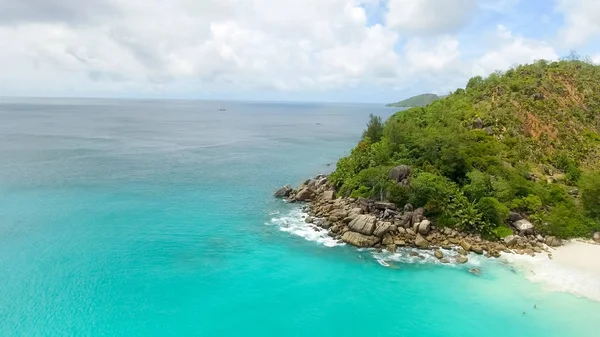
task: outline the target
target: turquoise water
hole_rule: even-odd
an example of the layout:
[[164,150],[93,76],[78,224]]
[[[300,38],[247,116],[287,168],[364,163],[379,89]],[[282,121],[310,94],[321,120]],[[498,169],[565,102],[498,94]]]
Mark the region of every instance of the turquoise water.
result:
[[0,106],[0,336],[508,336],[596,336],[600,304],[567,294],[546,291],[500,263],[473,260],[483,271],[479,278],[466,271],[471,266],[445,267],[430,263],[405,263],[405,258],[381,257],[345,246],[327,247],[332,243],[303,225],[296,206],[286,205],[270,197],[274,189],[286,183],[298,183],[308,177],[324,171],[355,144],[370,112],[386,117],[394,111],[375,105],[326,104],[227,103],[228,112],[217,112],[220,102],[162,101],[3,99]]

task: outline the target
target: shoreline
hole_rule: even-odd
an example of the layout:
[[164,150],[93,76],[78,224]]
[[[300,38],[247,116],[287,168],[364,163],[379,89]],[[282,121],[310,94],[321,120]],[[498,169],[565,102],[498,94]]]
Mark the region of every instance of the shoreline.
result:
[[[348,244],[360,249],[370,249],[380,264],[385,266],[385,261],[378,259],[377,254],[398,255],[403,251],[411,250],[410,256],[404,257],[406,261],[455,265],[472,264],[474,258],[498,259],[509,263],[521,272],[530,282],[543,284],[548,290],[566,292],[595,301],[600,302],[600,258],[600,245],[591,240],[571,240],[563,242],[553,237],[544,237],[530,233],[518,233],[496,241],[483,240],[479,235],[468,234],[449,228],[438,228],[423,216],[423,209],[415,209],[409,204],[401,209],[391,203],[370,201],[365,199],[343,198],[336,198],[334,189],[327,183],[327,176],[319,175],[314,178],[307,180],[296,190],[287,185],[276,192],[275,196],[291,203],[302,203],[296,215],[319,235],[318,241],[329,247]],[[468,270],[477,274],[478,268]],[[295,233],[292,229],[284,231]]]

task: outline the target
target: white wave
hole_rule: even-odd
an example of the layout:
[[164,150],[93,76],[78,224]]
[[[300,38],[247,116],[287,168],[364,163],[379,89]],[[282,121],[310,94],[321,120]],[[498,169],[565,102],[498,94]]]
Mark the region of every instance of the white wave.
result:
[[268,225],[275,225],[279,227],[281,231],[290,233],[303,238],[309,241],[313,241],[328,247],[342,246],[346,244],[329,236],[328,231],[317,227],[316,225],[305,223],[305,217],[308,215],[300,209],[294,209],[286,215],[278,217],[273,217]]
[[473,267],[480,266],[484,258],[474,254],[470,254],[468,257],[469,261],[463,265],[455,263],[459,253],[454,249],[441,249],[445,259],[448,259],[449,263],[443,263],[434,255],[435,251],[433,250],[423,250],[415,248],[398,248],[396,252],[382,251],[373,250],[372,255],[381,266],[389,267],[391,262],[411,264],[429,264],[442,265],[450,267],[455,267],[464,266]]
[[[585,261],[586,264],[592,264],[598,261],[598,255],[595,253],[591,255],[582,253],[577,256],[572,256],[570,251],[574,248],[568,244],[563,247],[559,247],[553,254],[554,258],[550,259],[547,254],[539,254],[533,257],[528,255],[508,254],[502,254],[502,259],[514,266],[514,268],[524,274],[526,278],[532,282],[542,284],[546,290],[564,292],[570,293],[579,296],[585,297],[592,300],[600,301],[600,277],[596,270],[582,266],[579,262]],[[600,247],[596,246],[599,252]],[[568,255],[568,259],[563,258]]]

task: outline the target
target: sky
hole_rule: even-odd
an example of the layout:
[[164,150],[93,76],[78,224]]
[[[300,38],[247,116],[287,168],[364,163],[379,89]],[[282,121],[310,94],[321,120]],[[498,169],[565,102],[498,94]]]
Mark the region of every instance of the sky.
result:
[[470,77],[494,72],[539,59],[557,60],[574,50],[600,64],[600,0],[84,0],[0,0],[0,96],[170,98],[199,99],[285,101],[390,102],[426,92],[444,94],[464,86]]

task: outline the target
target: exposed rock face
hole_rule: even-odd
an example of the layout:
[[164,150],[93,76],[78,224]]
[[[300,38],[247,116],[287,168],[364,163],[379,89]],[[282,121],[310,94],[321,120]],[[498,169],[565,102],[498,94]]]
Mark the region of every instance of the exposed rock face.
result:
[[378,243],[381,240],[377,237],[373,236],[367,236],[359,233],[348,231],[342,235],[341,239],[345,242],[354,246],[359,247],[365,248],[367,247],[371,247]]
[[534,227],[532,223],[525,219],[522,219],[515,222],[514,223],[514,227],[522,234],[533,234],[534,230]]
[[314,193],[311,189],[307,188],[303,188],[296,194],[295,199],[298,201],[310,201]]
[[424,220],[420,222],[418,226],[418,232],[423,235],[427,235],[430,232],[431,228],[431,222],[428,220]]
[[330,191],[325,191],[323,194],[323,200],[333,200],[335,195],[334,192],[329,190]]
[[284,198],[289,197],[293,190],[291,186],[290,185],[286,185],[278,190],[274,193],[274,196],[278,198]]
[[376,220],[375,216],[369,215],[358,215],[355,219],[350,222],[348,226],[350,230],[356,232],[366,235],[372,235],[376,228]]
[[419,234],[418,233],[415,239],[415,245],[420,248],[428,248],[429,246],[429,242],[423,237]]
[[510,247],[514,246],[517,242],[517,236],[513,235],[508,235],[510,236],[506,236],[504,239],[505,244]]
[[389,178],[399,183],[408,178],[411,172],[411,168],[409,166],[405,165],[400,165],[395,167],[390,171]]
[[372,235],[374,235],[378,237],[382,237],[390,231],[392,226],[391,223],[387,222],[381,222],[376,225],[376,228]]

